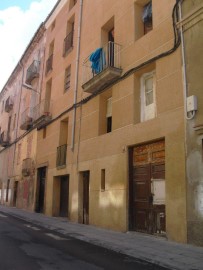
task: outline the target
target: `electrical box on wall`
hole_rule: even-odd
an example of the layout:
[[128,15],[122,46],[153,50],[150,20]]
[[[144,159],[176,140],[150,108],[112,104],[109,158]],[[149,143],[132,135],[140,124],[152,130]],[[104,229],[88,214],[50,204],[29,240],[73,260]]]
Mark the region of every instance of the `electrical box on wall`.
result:
[[197,97],[193,95],[188,97],[187,98],[187,112],[190,112],[198,110],[197,109]]

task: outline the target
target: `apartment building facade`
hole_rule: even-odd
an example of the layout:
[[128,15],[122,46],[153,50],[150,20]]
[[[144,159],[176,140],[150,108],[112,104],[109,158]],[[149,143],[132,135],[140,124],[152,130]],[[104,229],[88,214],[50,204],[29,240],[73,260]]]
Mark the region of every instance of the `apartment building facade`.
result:
[[[40,62],[39,77],[24,81],[36,99],[31,111],[32,121],[22,139],[16,143],[13,152],[16,175],[22,175],[22,161],[17,165],[19,144],[23,145],[30,140],[34,141],[30,156],[26,156],[26,146],[22,146],[25,163],[34,164],[33,174],[26,177],[21,189],[18,185],[16,191],[19,202],[17,206],[46,214],[50,216],[66,216],[69,220],[125,232],[129,230],[163,236],[175,241],[203,244],[194,240],[198,235],[198,226],[202,226],[201,217],[197,217],[198,223],[196,231],[189,233],[188,213],[192,210],[190,204],[193,193],[188,197],[188,167],[186,150],[189,146],[193,152],[193,145],[187,144],[186,134],[191,132],[185,127],[193,122],[185,118],[186,101],[187,97],[184,93],[183,58],[184,51],[180,45],[180,35],[184,33],[181,19],[187,7],[187,0],[181,16],[181,1],[135,0],[118,1],[116,0],[106,1],[65,0],[59,1],[44,23],[44,31],[39,44],[43,44],[44,55]],[[26,63],[28,68],[38,47],[33,47]],[[15,183],[9,195],[15,199]],[[12,147],[8,146],[1,153],[0,158]],[[191,49],[189,41],[185,58]],[[32,99],[27,97],[29,105]],[[188,116],[194,112],[188,111]]]
[[3,129],[1,132],[1,163],[2,191],[1,202],[6,204],[15,206],[26,209],[33,210],[34,196],[34,184],[36,147],[37,137],[37,131],[34,125],[34,119],[36,115],[35,109],[40,100],[40,91],[42,83],[42,72],[44,59],[44,24],[41,24],[29,44],[16,67],[4,87],[1,93],[1,103],[2,109],[1,126]]

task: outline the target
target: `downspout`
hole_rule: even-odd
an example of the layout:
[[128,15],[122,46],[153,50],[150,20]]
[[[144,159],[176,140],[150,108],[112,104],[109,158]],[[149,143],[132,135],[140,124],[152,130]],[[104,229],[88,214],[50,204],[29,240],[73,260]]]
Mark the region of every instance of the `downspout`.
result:
[[182,11],[181,7],[182,1],[180,1],[179,6],[179,10],[180,24],[180,28],[181,42],[181,46],[182,60],[183,70],[182,68],[183,76],[183,87],[184,101],[185,115],[187,119],[187,110],[186,105],[187,107],[186,101],[188,93],[187,88],[187,83],[186,72],[185,55],[185,48],[183,32],[182,19]]
[[[22,78],[21,83],[20,94],[20,98],[17,112],[16,125],[15,139],[13,140],[16,141],[17,139],[18,132],[19,122],[20,110],[21,106],[21,102],[22,92],[23,87],[24,71],[24,67],[20,60],[18,63],[18,64],[22,69]],[[15,158],[16,148],[16,146],[17,142],[15,142],[14,147],[13,163],[13,165],[12,174],[14,175]]]
[[74,103],[73,118],[72,135],[71,148],[72,152],[74,150],[75,136],[76,117],[76,109],[77,97],[78,84],[79,66],[80,48],[80,38],[81,32],[82,16],[82,12],[83,0],[80,0],[80,5],[79,18],[78,31],[77,44],[76,61],[76,69],[75,76],[74,99]]
[[187,99],[188,95],[187,80],[186,69],[185,52],[185,45],[183,33],[182,18],[182,2],[185,0],[183,0],[179,2],[179,8],[180,26],[181,44],[182,59],[183,69],[183,84],[184,98],[184,102],[185,116],[186,120],[190,120],[194,118],[195,114],[195,111],[193,111],[190,117],[188,116],[187,109]]

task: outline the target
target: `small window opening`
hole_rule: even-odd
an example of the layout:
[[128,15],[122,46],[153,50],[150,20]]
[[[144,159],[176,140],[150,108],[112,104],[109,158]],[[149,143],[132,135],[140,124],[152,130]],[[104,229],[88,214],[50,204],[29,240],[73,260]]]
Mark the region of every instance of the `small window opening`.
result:
[[105,174],[105,169],[102,169],[101,172],[101,191],[105,191],[105,179],[106,181],[105,177],[106,179]]

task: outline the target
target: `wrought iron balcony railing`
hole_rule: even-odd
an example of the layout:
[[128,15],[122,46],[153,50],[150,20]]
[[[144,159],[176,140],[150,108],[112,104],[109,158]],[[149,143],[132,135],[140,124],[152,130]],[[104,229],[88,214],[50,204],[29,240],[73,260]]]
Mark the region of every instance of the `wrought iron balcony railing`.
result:
[[46,63],[46,74],[50,71],[52,70],[53,66],[53,54],[51,54],[47,60]]
[[64,40],[64,48],[63,53],[65,56],[67,52],[68,54],[68,52],[73,46],[73,37],[74,31],[71,31],[66,37]]
[[117,44],[113,42],[108,42],[105,46],[97,49],[90,55],[87,57],[83,63],[83,83],[82,88],[83,86],[84,91],[93,93],[97,87],[101,86],[110,81],[121,75],[121,63],[120,59],[121,45]]
[[56,163],[56,167],[58,167],[65,166],[66,164],[66,160],[67,148],[67,144],[63,144],[65,145],[62,145],[58,147],[57,148],[57,154]]
[[23,160],[22,165],[22,175],[24,176],[28,176],[32,174],[32,168],[33,170],[32,165],[32,160],[31,158],[27,158]]
[[34,123],[41,120],[44,121],[49,120],[51,117],[51,101],[49,100],[43,99],[45,100],[42,100],[39,104],[32,108],[32,112],[33,122]]
[[28,108],[21,114],[20,129],[23,130],[28,130],[32,125],[32,118],[31,113],[31,109],[30,107]]
[[31,84],[32,80],[39,77],[40,61],[36,60],[34,60],[27,70],[25,82],[27,83],[25,84]]

